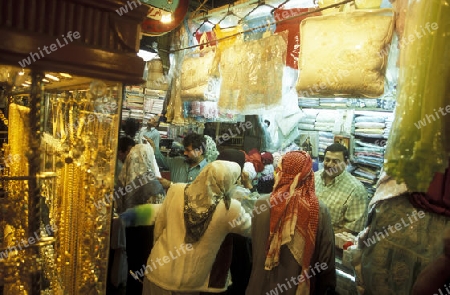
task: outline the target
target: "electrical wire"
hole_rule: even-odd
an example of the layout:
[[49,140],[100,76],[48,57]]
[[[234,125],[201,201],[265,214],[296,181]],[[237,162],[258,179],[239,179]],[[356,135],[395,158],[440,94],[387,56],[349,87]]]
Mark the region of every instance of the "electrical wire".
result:
[[293,16],[289,17],[285,19],[268,24],[266,24],[249,29],[233,34],[221,38],[210,40],[209,41],[194,45],[182,48],[171,50],[170,49],[169,53],[174,53],[179,51],[191,49],[202,46],[219,41],[224,40],[249,32],[269,26],[275,24],[281,23],[307,15],[316,13],[325,10],[332,8],[334,8],[347,3],[353,2],[356,0],[344,0],[344,1],[320,8],[317,8],[314,10],[306,12]]
[[205,4],[206,4],[208,0],[204,0],[195,10],[195,11],[192,12],[192,15],[195,16]]

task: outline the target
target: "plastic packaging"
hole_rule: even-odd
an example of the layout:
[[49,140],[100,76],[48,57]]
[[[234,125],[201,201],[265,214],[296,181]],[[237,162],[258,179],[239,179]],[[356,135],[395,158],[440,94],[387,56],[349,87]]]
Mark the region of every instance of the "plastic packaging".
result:
[[307,18],[300,23],[301,38],[300,43],[301,48],[299,58],[299,77],[296,88],[300,96],[306,97],[317,96],[380,97],[384,92],[385,73],[389,50],[388,46],[391,40],[394,27],[394,12],[390,9],[381,9],[372,11],[357,11]]
[[282,88],[283,72],[286,55],[286,34],[280,34],[258,40],[238,43],[222,51],[220,59],[221,88],[219,100],[219,110],[222,112],[229,112],[244,114],[254,114],[280,104],[282,96]]

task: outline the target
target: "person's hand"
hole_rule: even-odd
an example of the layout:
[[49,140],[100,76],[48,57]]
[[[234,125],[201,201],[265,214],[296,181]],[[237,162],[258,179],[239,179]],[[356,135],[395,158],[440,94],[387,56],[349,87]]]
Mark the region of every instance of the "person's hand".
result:
[[144,135],[143,137],[144,137],[147,142],[151,145],[154,150],[155,150],[155,144],[153,140],[148,137]]
[[159,177],[157,178],[159,182],[160,182],[164,189],[168,189],[171,185],[172,183],[171,181],[161,177]]

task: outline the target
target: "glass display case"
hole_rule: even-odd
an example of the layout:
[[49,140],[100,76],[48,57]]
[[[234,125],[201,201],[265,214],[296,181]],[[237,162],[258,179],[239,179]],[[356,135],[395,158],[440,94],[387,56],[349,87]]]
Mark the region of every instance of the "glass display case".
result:
[[121,83],[74,76],[69,73],[36,73],[12,67],[0,66],[3,77],[11,77],[0,82],[9,89],[8,103],[5,110],[8,117],[8,138],[2,149],[4,162],[1,174],[0,249],[0,266],[5,295],[30,294],[32,289],[38,287],[41,294],[105,294],[111,213],[111,204],[101,201],[114,190],[114,174],[120,112],[123,92]]
[[120,16],[116,11],[128,3],[124,0],[51,0],[29,1],[1,0],[0,5],[0,98],[0,138],[1,142],[0,169],[0,295],[23,295],[60,294],[75,295],[106,294],[106,286],[110,228],[112,212],[109,202],[102,201],[113,192],[116,151],[124,85],[143,84],[144,61],[138,55],[141,24],[147,14],[148,6],[141,5]]

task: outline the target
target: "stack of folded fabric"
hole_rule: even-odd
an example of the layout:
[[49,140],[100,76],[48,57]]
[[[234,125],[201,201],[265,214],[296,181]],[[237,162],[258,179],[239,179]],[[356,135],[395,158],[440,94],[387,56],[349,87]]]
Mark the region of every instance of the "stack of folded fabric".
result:
[[142,94],[127,93],[129,92],[126,93],[125,106],[127,109],[142,110],[143,110],[144,99],[144,95]]
[[383,165],[384,159],[384,154],[385,148],[376,144],[368,143],[364,142],[359,139],[355,140],[354,157],[354,162],[374,168],[381,169]]
[[384,130],[386,126],[385,121],[385,117],[369,116],[357,116],[355,119],[355,136],[362,136],[370,138],[383,138]]
[[318,107],[320,102],[318,98],[308,98],[302,97],[300,98],[299,99],[299,107],[312,107],[310,108]]
[[125,110],[125,108],[122,112],[122,120],[125,120],[129,118],[140,119],[141,119],[144,117],[144,113],[143,110],[139,110],[133,109]]
[[329,111],[321,110],[318,114],[316,118],[316,122],[314,126],[314,129],[320,131],[330,131],[334,129],[335,123],[337,120],[338,113],[334,111]]
[[350,98],[348,99],[347,100],[347,107],[366,108],[381,108],[381,100],[379,99],[375,99],[369,98],[371,99],[357,98]]
[[347,99],[345,98],[320,98],[320,106],[323,107],[327,107],[346,108],[347,106]]
[[386,123],[386,118],[389,114],[378,114],[374,113],[374,115],[362,115],[355,117],[355,145],[353,153],[354,159],[353,163],[356,168],[352,173],[355,177],[363,183],[370,197],[374,194],[376,181],[377,181],[384,162],[385,144],[386,143],[385,139],[388,134],[389,130]]
[[307,114],[301,118],[298,125],[298,129],[312,131],[310,130],[314,130],[315,123],[316,119],[316,115],[314,114]]
[[324,155],[324,152],[326,148],[330,145],[334,143],[334,135],[332,132],[320,131],[319,132],[319,155]]

